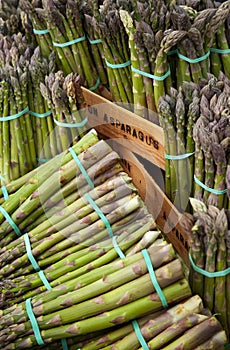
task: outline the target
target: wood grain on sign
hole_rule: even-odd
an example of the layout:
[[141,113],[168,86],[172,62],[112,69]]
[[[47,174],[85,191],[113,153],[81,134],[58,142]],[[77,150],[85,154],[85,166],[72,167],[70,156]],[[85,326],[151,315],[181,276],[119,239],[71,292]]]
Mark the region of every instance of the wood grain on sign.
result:
[[165,169],[164,148],[164,140],[163,129],[159,126],[151,122],[108,100],[101,96],[94,93],[83,87],[82,88],[83,93],[87,106],[87,115],[90,127],[95,128],[98,132],[108,139],[116,139],[121,145],[126,146],[127,140],[132,142],[129,143],[130,151],[132,151],[153,163],[163,169]]
[[170,201],[167,197],[137,158],[132,152],[115,141],[111,141],[112,148],[119,154],[124,169],[132,178],[134,185],[138,188],[140,196],[145,203],[149,211],[153,216],[158,226],[164,234],[166,239],[173,244],[174,247],[185,263],[189,266],[188,250],[189,250],[188,234],[192,227],[192,223],[189,217],[181,214]]

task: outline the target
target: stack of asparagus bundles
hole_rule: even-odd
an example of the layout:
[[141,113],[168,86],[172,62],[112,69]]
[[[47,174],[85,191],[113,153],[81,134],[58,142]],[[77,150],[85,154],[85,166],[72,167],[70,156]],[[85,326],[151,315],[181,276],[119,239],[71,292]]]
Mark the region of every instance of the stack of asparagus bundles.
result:
[[230,337],[230,260],[230,237],[228,219],[226,211],[211,205],[206,206],[202,201],[191,198],[191,202],[194,212],[194,217],[195,221],[194,226],[190,235],[190,256],[191,260],[190,275],[190,282],[193,292],[199,294],[208,308],[216,314],[225,330],[229,341]]
[[[33,312],[42,332],[42,339],[47,343],[63,338],[74,337],[103,330],[163,308],[161,299],[156,291],[159,283],[165,299],[169,305],[192,295],[180,261],[176,256],[173,247],[160,238],[154,221],[138,194],[130,179],[122,170],[117,153],[113,151],[105,141],[99,141],[93,129],[70,149],[38,168],[35,175],[30,177],[1,205],[1,323],[1,342],[5,349],[29,348],[37,345],[37,339],[33,332],[28,312],[28,303],[32,303]],[[148,272],[149,267],[148,259],[156,270],[155,275],[159,282],[154,285]],[[15,187],[8,184],[7,189]]]

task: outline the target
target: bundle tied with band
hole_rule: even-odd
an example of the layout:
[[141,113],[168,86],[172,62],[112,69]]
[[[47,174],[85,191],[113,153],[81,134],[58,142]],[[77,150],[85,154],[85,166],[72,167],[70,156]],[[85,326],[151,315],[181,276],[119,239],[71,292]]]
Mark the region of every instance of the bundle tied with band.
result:
[[229,226],[227,212],[223,209],[219,209],[211,205],[207,206],[201,201],[192,198],[190,199],[194,212],[194,225],[189,239],[190,249],[189,260],[190,258],[190,282],[193,292],[199,294],[208,308],[214,313],[222,324],[229,339],[230,319],[229,307],[230,299],[229,291],[230,271],[230,265],[229,261],[230,251],[230,237],[228,227]]

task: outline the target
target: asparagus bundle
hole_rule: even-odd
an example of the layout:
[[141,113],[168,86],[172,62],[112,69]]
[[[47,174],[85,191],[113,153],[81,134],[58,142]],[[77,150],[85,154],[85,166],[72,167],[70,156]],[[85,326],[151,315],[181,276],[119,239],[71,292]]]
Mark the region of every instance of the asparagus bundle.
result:
[[196,146],[195,153],[195,165],[194,174],[195,178],[194,187],[194,197],[203,201],[207,204],[216,205],[219,209],[228,207],[226,176],[227,166],[229,163],[229,123],[228,119],[229,113],[229,103],[228,101],[230,82],[224,74],[220,74],[219,79],[210,75],[208,80],[201,81],[200,100],[200,116],[194,126],[193,134]]
[[[52,158],[59,152],[56,145],[56,137],[54,137],[54,128],[55,124],[52,117],[52,111],[48,109],[46,101],[41,94],[40,87],[41,82],[45,83],[45,76],[56,70],[55,55],[53,51],[48,60],[42,56],[39,48],[29,45],[25,37],[20,32],[16,35],[11,36],[2,36],[0,56],[2,95],[1,118],[10,117],[2,120],[4,137],[1,147],[3,155],[2,164],[0,171],[5,178],[5,182],[15,179],[33,169],[37,164],[39,159],[44,160]],[[7,90],[10,94],[7,98]]]
[[178,91],[171,87],[171,94],[159,99],[159,116],[161,125],[164,131],[165,139],[165,156],[166,160],[165,179],[165,191],[168,197],[174,202],[178,209],[184,211],[187,207],[189,196],[194,197],[219,208],[223,207],[228,208],[228,198],[226,193],[228,188],[228,176],[227,169],[229,162],[229,124],[228,120],[229,110],[229,103],[228,99],[229,91],[229,79],[221,72],[218,79],[212,75],[208,73],[208,79],[201,79],[198,85],[191,82],[184,82]]
[[191,203],[194,210],[194,218],[195,222],[190,237],[190,254],[191,258],[190,277],[190,282],[193,293],[198,293],[201,297],[208,308],[214,313],[221,323],[229,339],[230,322],[229,305],[230,296],[229,283],[229,240],[228,219],[224,209],[220,209],[211,205],[206,206],[204,203],[192,198]]
[[[32,129],[32,121],[29,112],[27,96],[28,82],[28,70],[20,56],[20,49],[24,48],[24,42],[18,47],[14,44],[10,47],[12,43],[8,38],[3,38],[1,52],[1,80],[0,84],[1,116],[1,134],[0,138],[1,160],[0,171],[6,182],[9,182],[9,180],[17,178],[34,168],[37,165],[34,139]],[[18,35],[13,37],[17,42],[22,36]]]
[[[104,2],[97,11],[94,1],[89,1],[88,5],[89,5],[94,15],[94,20],[91,20],[92,29],[96,34],[96,36],[102,40],[103,54],[107,67],[108,83],[110,91],[113,101],[117,102],[126,108],[133,110],[133,101],[132,82],[130,64],[130,54],[128,44],[128,38],[121,20],[119,14],[120,5],[119,1],[116,3],[109,0]],[[89,17],[85,15],[86,28],[89,26]],[[128,4],[123,3],[124,6],[128,6]]]
[[51,134],[52,140],[50,138],[50,143],[56,145],[58,152],[64,151],[66,149],[74,142],[81,137],[82,137],[87,128],[86,106],[81,88],[81,77],[75,73],[71,73],[66,76],[65,77],[63,71],[59,71],[55,72],[51,72],[45,79],[45,84],[40,83],[41,94],[44,97],[49,108],[52,112],[54,122],[57,125],[53,134]]
[[56,71],[56,57],[54,52],[51,53],[48,60],[44,58],[41,54],[40,48],[36,47],[34,51],[31,54],[30,60],[28,62],[29,56],[27,59],[29,74],[28,81],[28,105],[30,113],[33,117],[33,131],[35,142],[36,151],[37,159],[38,163],[44,161],[48,160],[56,155],[59,151],[58,152],[56,137],[54,137],[55,131],[55,124],[53,118],[52,110],[48,108],[48,105],[44,97],[42,96],[40,88],[40,84],[45,83],[46,76]]
[[99,84],[97,73],[92,59],[89,52],[89,48],[87,42],[83,28],[82,20],[80,14],[79,6],[78,2],[72,0],[64,1],[61,3],[50,0],[41,2],[43,7],[46,18],[45,19],[47,23],[53,46],[56,50],[61,64],[59,68],[63,71],[65,75],[74,72],[81,76],[82,85],[88,87],[92,90],[97,91]]
[[[53,50],[53,47],[51,38],[48,28],[47,30],[47,25],[45,15],[45,11],[42,6],[42,2],[39,0],[35,0],[31,1],[27,0],[20,0],[20,7],[29,19],[31,23],[33,28],[32,29],[35,35],[37,44],[40,47],[42,55],[47,59]],[[57,63],[58,61],[58,57],[56,57]]]
[[[182,333],[184,339],[180,338],[182,344],[188,346],[189,349],[205,349],[204,345],[208,344],[210,349],[223,349],[226,342],[226,333],[222,330],[218,331],[221,327],[217,320],[213,318],[207,310],[203,308],[202,301],[199,296],[195,295],[169,308],[165,311],[162,310],[137,319],[113,330],[105,330],[97,336],[88,333],[86,340],[83,336],[81,340],[77,337],[67,339],[68,349],[73,350],[80,347],[82,350],[115,349],[139,349],[140,344],[144,346],[143,341],[134,330],[138,325],[145,342],[149,349],[162,349],[164,345],[170,346],[174,346],[174,340]],[[54,342],[43,348],[51,350],[60,346],[60,342]],[[197,331],[195,338],[191,333],[185,336],[185,332],[187,329],[193,331]],[[200,344],[197,348],[194,344]],[[208,339],[203,344],[204,339]],[[211,329],[206,328],[211,326]],[[197,335],[199,331],[199,338]]]
[[187,208],[189,196],[192,194],[193,186],[194,158],[195,144],[193,138],[193,131],[194,125],[200,114],[199,105],[199,90],[197,85],[192,83],[184,82],[179,90],[179,91],[171,87],[171,94],[159,99],[159,115],[160,123],[164,131],[165,141],[165,159],[166,163],[165,176],[165,191],[167,195],[179,210],[183,211]]
[[106,86],[108,85],[108,80],[107,69],[104,57],[103,46],[99,31],[97,27],[97,24],[100,20],[99,6],[98,1],[93,0],[85,2],[79,2],[81,16],[83,16],[83,22],[84,30],[88,40],[89,44],[89,49],[94,61],[98,76],[102,84]]
[[[156,102],[154,97],[155,89],[161,81],[163,85],[165,84],[163,75],[168,73],[168,64],[165,65],[163,61],[162,44],[162,40],[164,36],[163,32],[169,29],[170,21],[170,17],[169,6],[162,1],[159,1],[155,3],[150,2],[144,3],[137,3],[133,5],[134,9],[131,14],[129,11],[120,10],[120,15],[126,30],[129,36],[129,43],[131,55],[132,67],[132,75],[134,98],[134,111],[135,113],[148,119],[154,118],[154,114],[150,111],[156,111]],[[159,58],[157,62],[157,56],[160,49],[161,53],[158,57],[161,57],[161,63],[159,66]]]

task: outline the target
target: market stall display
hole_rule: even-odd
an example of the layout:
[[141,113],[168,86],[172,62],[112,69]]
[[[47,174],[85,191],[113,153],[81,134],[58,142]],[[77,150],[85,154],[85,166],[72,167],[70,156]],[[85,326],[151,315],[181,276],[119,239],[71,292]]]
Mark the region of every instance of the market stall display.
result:
[[[230,218],[229,211],[230,177],[229,150],[230,72],[230,1],[196,0],[118,1],[108,0],[32,0],[0,1],[0,274],[0,347],[5,350],[27,348],[50,350],[60,348],[65,350],[140,349],[230,349],[229,286],[229,236]],[[162,176],[161,189],[157,183]]]

